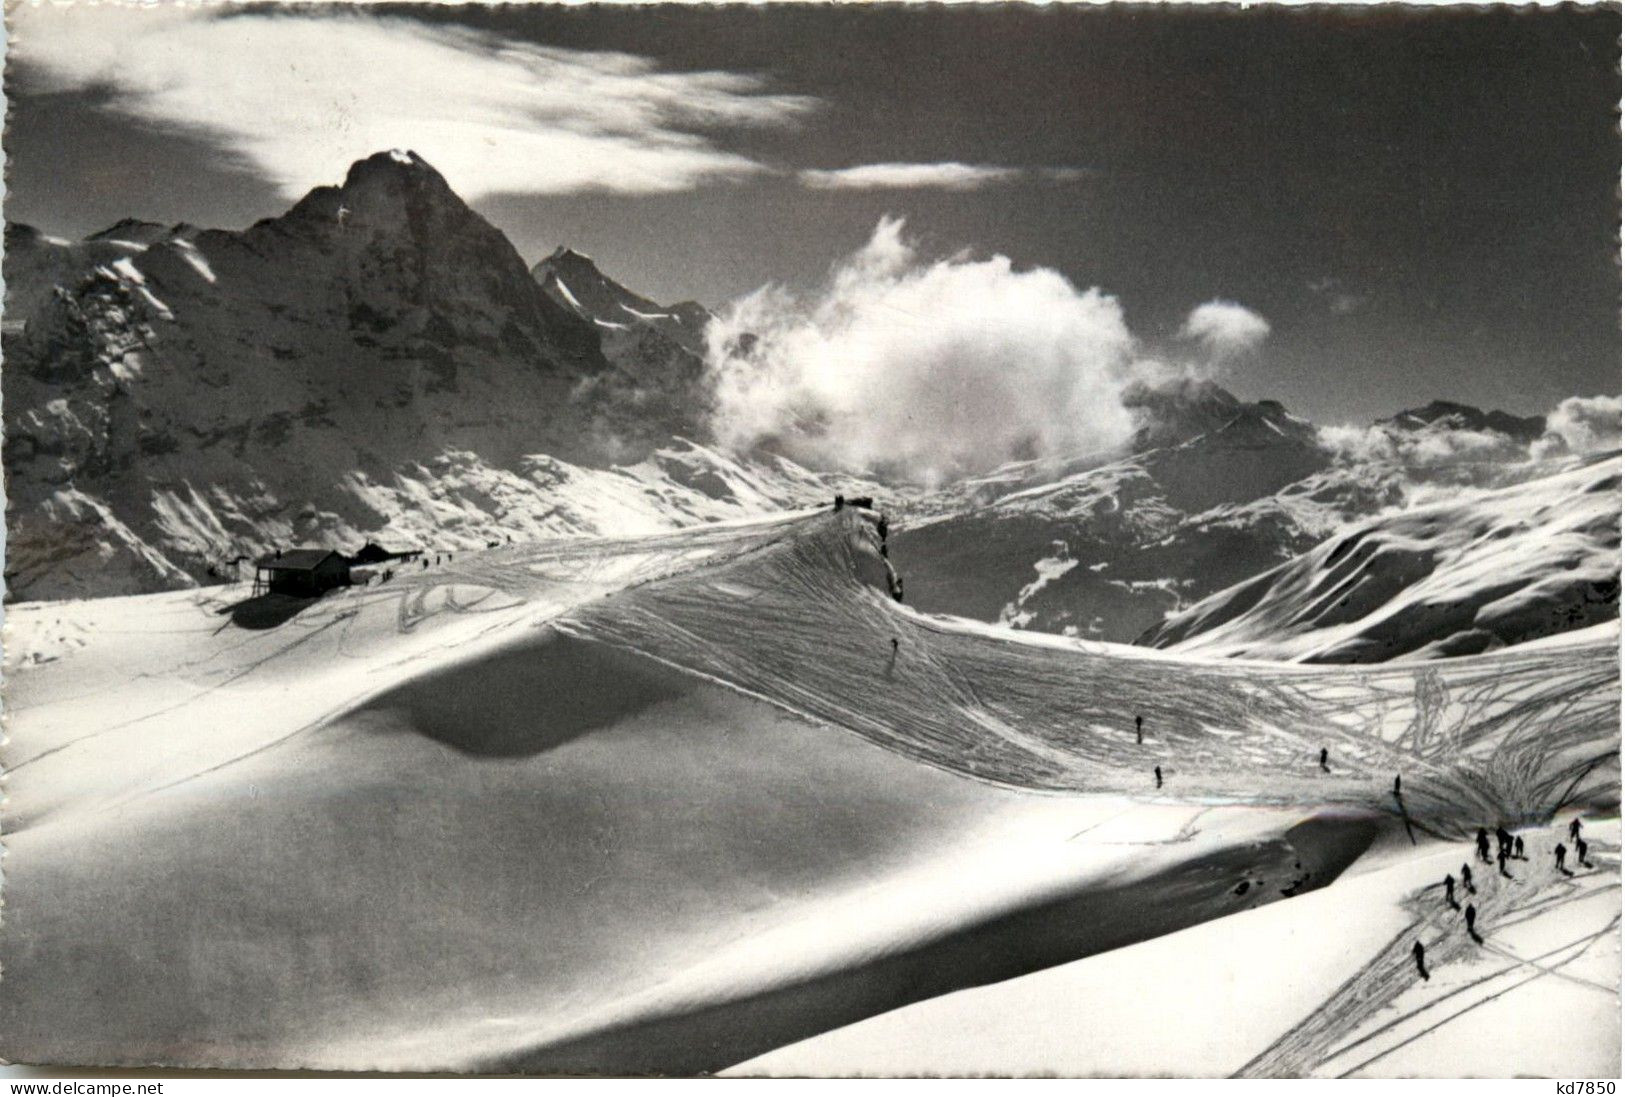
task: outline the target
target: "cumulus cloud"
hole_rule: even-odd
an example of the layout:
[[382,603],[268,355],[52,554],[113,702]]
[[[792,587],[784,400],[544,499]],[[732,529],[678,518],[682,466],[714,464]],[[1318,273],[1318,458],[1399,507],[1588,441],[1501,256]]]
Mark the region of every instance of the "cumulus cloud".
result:
[[883,218],[866,245],[837,265],[817,292],[803,297],[769,286],[727,308],[708,330],[708,359],[719,401],[714,425],[723,440],[737,447],[769,442],[790,455],[822,465],[899,472],[928,480],[990,468],[1006,460],[1106,448],[1127,440],[1134,425],[1119,396],[1132,371],[1136,345],[1117,299],[1094,289],[1080,290],[1052,269],[1016,271],[1007,258],[924,260],[904,237],[902,221]]
[[950,162],[933,163],[876,163],[831,170],[811,169],[800,172],[797,176],[803,185],[817,189],[842,189],[865,190],[888,189],[937,189],[953,191],[967,191],[1034,178],[1058,182],[1072,181],[1084,177],[1084,169],[1066,168],[1026,169]]
[[741,179],[771,169],[718,143],[720,129],[790,125],[818,108],[816,99],[773,92],[759,76],[727,71],[666,72],[649,59],[625,53],[569,50],[402,18],[317,8],[221,12],[189,5],[19,5],[12,13],[12,53],[48,90],[111,89],[111,107],[146,123],[199,134],[251,165],[290,198],[338,177],[358,155],[384,148],[410,146],[435,165],[466,199],[494,193],[557,193],[590,190],[648,193],[684,190],[706,182]]
[[1600,395],[1593,397],[1572,397],[1564,400],[1546,416],[1547,437],[1536,441],[1531,451],[1534,456],[1541,457],[1564,451],[1580,454],[1588,454],[1619,449],[1621,442],[1621,397]]
[[1216,299],[1198,306],[1190,312],[1180,332],[1182,338],[1197,342],[1216,360],[1225,360],[1257,347],[1271,333],[1270,325],[1262,316],[1235,302]]

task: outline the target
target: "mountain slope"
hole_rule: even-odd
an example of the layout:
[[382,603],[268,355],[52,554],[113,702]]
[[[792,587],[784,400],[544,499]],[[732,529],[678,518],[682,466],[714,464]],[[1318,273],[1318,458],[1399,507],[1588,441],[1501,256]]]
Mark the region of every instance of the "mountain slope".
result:
[[923,609],[1109,641],[1130,641],[1172,610],[1301,552],[1323,536],[1318,501],[1260,509],[1257,503],[1332,467],[1333,454],[1319,445],[1312,426],[1291,416],[1276,402],[1245,404],[1216,386],[1186,387],[1171,396],[1142,393],[1131,396],[1143,414],[1139,441],[1172,440],[1130,455],[1083,460],[1078,470],[1030,465],[976,486],[993,498],[927,500],[917,508],[925,513],[898,524],[897,551],[916,563],[910,582],[910,601]]
[[1204,600],[1149,631],[1140,643],[1181,651],[1317,662],[1375,662],[1403,655],[1433,657],[1477,652],[1617,619],[1620,578],[1620,473],[1617,455],[1527,483],[1383,516],[1344,532],[1302,556]]
[[604,355],[617,369],[598,384],[615,394],[608,382],[619,381],[644,417],[662,423],[675,433],[695,433],[705,430],[713,403],[704,363],[704,333],[712,315],[692,301],[663,308],[605,276],[589,258],[563,246],[530,270],[532,277],[553,302],[596,327]]

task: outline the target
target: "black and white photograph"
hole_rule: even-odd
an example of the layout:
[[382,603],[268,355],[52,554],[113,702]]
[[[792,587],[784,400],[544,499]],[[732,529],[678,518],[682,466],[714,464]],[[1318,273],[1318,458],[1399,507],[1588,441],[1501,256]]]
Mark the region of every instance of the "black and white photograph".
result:
[[1620,1077],[1621,6],[1617,5],[51,3],[7,0],[3,278],[4,563],[0,1054],[13,1078],[200,1071],[627,1078],[1604,1079]]

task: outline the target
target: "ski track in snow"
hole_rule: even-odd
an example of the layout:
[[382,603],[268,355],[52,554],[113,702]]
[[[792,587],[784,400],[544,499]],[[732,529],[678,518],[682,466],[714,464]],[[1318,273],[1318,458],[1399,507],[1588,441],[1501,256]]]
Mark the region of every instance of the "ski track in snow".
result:
[[[1474,903],[1478,910],[1477,928],[1485,943],[1476,945],[1467,934],[1461,913],[1444,904],[1442,884],[1432,885],[1412,894],[1407,903],[1415,918],[1357,974],[1336,989],[1312,1014],[1291,1028],[1238,1072],[1238,1077],[1356,1076],[1414,1043],[1541,978],[1563,979],[1619,1001],[1620,988],[1566,974],[1563,969],[1582,959],[1594,945],[1614,934],[1618,926],[1619,852],[1617,845],[1592,847],[1594,868],[1569,877],[1557,875],[1545,853],[1562,834],[1554,830],[1531,844],[1532,860],[1508,862],[1519,870],[1509,881],[1485,863],[1477,892],[1469,895],[1458,883],[1458,904]],[[1498,933],[1610,895],[1616,897],[1598,916],[1607,915],[1599,926],[1534,956],[1524,956],[1495,940]],[[1420,939],[1433,979],[1419,984],[1409,946]]]

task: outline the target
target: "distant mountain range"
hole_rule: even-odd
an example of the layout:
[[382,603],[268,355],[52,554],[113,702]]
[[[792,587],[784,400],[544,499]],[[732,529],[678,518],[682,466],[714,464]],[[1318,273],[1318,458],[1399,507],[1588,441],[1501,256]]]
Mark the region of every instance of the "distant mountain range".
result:
[[[1310,552],[1350,524],[1404,507],[1433,491],[1500,488],[1566,471],[1581,460],[1554,443],[1551,459],[1532,459],[1530,443],[1547,437],[1543,418],[1523,418],[1440,402],[1374,423],[1359,447],[1342,447],[1274,401],[1244,402],[1210,381],[1185,381],[1151,390],[1131,390],[1125,401],[1142,419],[1130,453],[1084,457],[1075,462],[1017,464],[918,504],[894,535],[898,557],[910,563],[910,595],[920,608],[1090,639],[1121,642],[1155,638],[1163,621],[1207,597]],[[1594,560],[1611,559],[1618,574],[1618,486],[1613,494],[1612,531],[1599,531]]]
[[[894,516],[891,551],[917,608],[1088,638],[1186,645],[1224,624],[1225,649],[1366,658],[1371,651],[1346,638],[1328,646],[1280,623],[1287,610],[1192,609],[1205,598],[1292,565],[1306,593],[1328,542],[1354,524],[1405,508],[1428,489],[1499,489],[1574,469],[1576,457],[1530,458],[1546,422],[1440,401],[1373,424],[1365,448],[1343,446],[1275,401],[1245,402],[1208,379],[1133,385],[1122,398],[1138,422],[1131,443],[1117,451],[1014,464],[931,491],[805,468],[773,453],[731,454],[709,443],[712,400],[704,357],[709,312],[694,301],[662,306],[609,278],[587,257],[564,246],[529,269],[505,236],[476,213],[416,154],[395,150],[357,161],[341,186],[315,188],[286,213],[237,232],[124,220],[79,242],[54,239],[24,225],[6,226],[5,459],[9,493],[8,598],[48,599],[164,590],[233,578],[243,558],[295,543],[357,547],[365,540],[465,549],[508,538],[635,533],[828,501],[835,492],[878,495]],[[1618,484],[1584,565],[1587,622],[1617,606]],[[1480,643],[1450,632],[1406,650],[1441,655]],[[1614,602],[1594,573],[1612,563]],[[1524,633],[1487,630],[1499,643]]]

